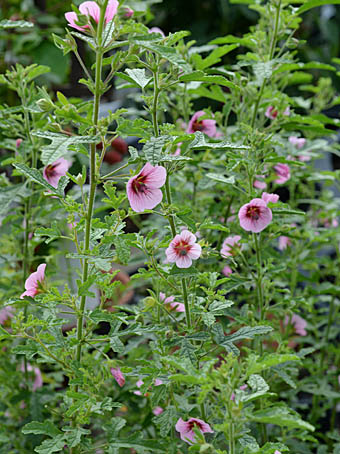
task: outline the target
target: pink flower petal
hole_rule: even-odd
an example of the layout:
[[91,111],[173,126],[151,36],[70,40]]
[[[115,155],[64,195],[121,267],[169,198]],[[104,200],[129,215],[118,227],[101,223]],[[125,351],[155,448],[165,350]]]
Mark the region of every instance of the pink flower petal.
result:
[[277,203],[279,199],[279,195],[275,194],[270,194],[266,192],[265,191],[262,195],[262,200],[264,200],[266,204],[267,203],[271,202],[272,203]]
[[197,259],[201,256],[202,250],[201,246],[197,243],[196,243],[192,245],[188,251],[188,252],[187,256],[191,259],[195,260]]
[[255,233],[258,233],[265,229],[272,220],[272,213],[263,200],[258,198],[255,198],[248,203],[242,206],[239,211],[238,215],[241,227],[247,231],[251,231]]
[[36,272],[34,272],[26,279],[25,286],[26,291],[20,296],[21,300],[24,296],[29,296],[33,297],[38,293],[39,287],[39,282],[42,282],[44,279],[46,264],[43,264],[39,265]]
[[[117,0],[109,0],[105,14],[105,22],[107,23],[111,21],[113,19],[117,12],[119,4]],[[127,7],[129,16],[130,18],[133,14],[133,10]],[[132,11],[132,15],[131,13]]]
[[68,22],[68,25],[80,31],[84,31],[89,26],[80,26],[75,23],[76,22],[78,21],[78,17],[76,13],[74,12],[67,12],[66,14],[65,12],[65,17]]
[[125,383],[125,378],[119,367],[115,368],[111,368],[110,371],[112,375],[113,376],[120,387],[123,387]]
[[176,266],[179,268],[187,268],[191,267],[192,263],[192,259],[187,255],[185,256],[178,256],[176,259]]
[[94,19],[96,23],[98,23],[100,18],[100,8],[96,2],[92,1],[87,1],[80,4],[79,9],[79,10],[83,15],[90,16]]
[[216,127],[216,121],[211,119],[205,119],[200,121],[199,118],[207,114],[203,111],[197,111],[193,116],[189,122],[188,126],[186,130],[187,133],[195,133],[196,131],[200,131],[204,133],[210,137],[215,137],[217,132]]

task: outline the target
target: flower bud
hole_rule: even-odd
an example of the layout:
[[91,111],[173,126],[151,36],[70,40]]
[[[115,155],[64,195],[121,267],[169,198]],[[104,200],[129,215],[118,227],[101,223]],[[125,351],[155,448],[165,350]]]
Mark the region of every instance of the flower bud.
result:
[[54,105],[51,100],[44,98],[42,98],[37,101],[37,104],[41,111],[46,112],[50,111],[54,109]]

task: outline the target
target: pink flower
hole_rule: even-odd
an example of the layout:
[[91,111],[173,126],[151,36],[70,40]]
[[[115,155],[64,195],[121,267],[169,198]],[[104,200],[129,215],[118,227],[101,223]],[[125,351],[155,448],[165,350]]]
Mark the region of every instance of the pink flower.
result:
[[305,320],[297,314],[293,314],[291,318],[288,315],[285,317],[284,324],[286,327],[290,322],[294,327],[295,333],[301,336],[306,336],[307,334],[306,328],[307,324],[306,320]]
[[276,165],[275,164],[274,169],[278,177],[278,178],[273,181],[278,184],[283,184],[290,179],[290,170],[289,166],[285,164],[280,163]]
[[7,319],[12,318],[14,314],[13,315],[14,309],[14,308],[10,306],[8,307],[4,307],[4,308],[0,310],[0,325],[3,325]]
[[[41,372],[39,368],[38,367],[34,367],[34,369],[31,364],[27,363],[27,371],[30,372],[34,371],[35,378],[33,384],[32,390],[35,391],[39,388],[43,386],[43,381]],[[22,364],[20,368],[20,369],[23,373],[25,370],[24,364]]]
[[125,378],[119,367],[115,368],[111,368],[110,371],[112,375],[120,387],[123,387],[125,383]]
[[25,296],[30,296],[34,298],[39,292],[40,290],[40,284],[44,281],[46,264],[40,264],[38,267],[36,272],[34,272],[26,279],[25,286],[26,291],[20,296],[21,300]]
[[289,237],[285,236],[280,236],[279,239],[279,244],[278,246],[281,251],[286,249],[287,247],[291,245],[291,239]]
[[290,113],[290,107],[289,106],[287,107],[286,108],[283,113],[284,116],[290,116],[291,111]]
[[235,249],[240,247],[239,241],[241,240],[241,236],[237,235],[233,236],[231,236],[227,237],[224,241],[220,252],[222,256],[224,258],[235,255]]
[[169,246],[166,250],[166,255],[169,262],[171,263],[175,262],[178,268],[189,268],[192,264],[192,260],[196,260],[200,257],[201,253],[201,247],[196,241],[196,236],[187,230],[183,230],[180,234],[177,234],[171,242]]
[[181,417],[177,422],[175,427],[176,431],[180,433],[180,438],[187,443],[192,444],[196,442],[195,438],[196,436],[193,430],[194,427],[197,427],[201,433],[212,433],[214,432],[208,424],[202,420],[195,418],[191,418],[187,421],[184,421]]
[[[260,190],[266,189],[267,185],[268,184],[264,182],[259,180],[254,180],[253,186],[258,189],[262,189]],[[260,178],[265,178],[263,177],[265,176],[260,175],[256,176],[257,178],[262,177]]]
[[60,158],[54,162],[53,163],[46,166],[43,171],[43,176],[46,181],[51,185],[56,188],[58,187],[58,183],[61,177],[66,175],[66,173],[70,167],[71,165],[68,161],[63,158]]
[[20,138],[19,137],[16,141],[16,148],[19,148],[23,140]]
[[124,9],[124,17],[129,18],[131,18],[134,14],[134,10],[130,8],[127,6],[125,6]]
[[262,200],[264,200],[267,205],[269,202],[273,203],[277,203],[279,199],[279,195],[275,194],[270,194],[266,192],[263,192],[262,196]]
[[165,184],[166,178],[166,169],[161,166],[157,166],[153,167],[150,163],[146,163],[146,164],[137,175],[129,179],[127,186],[127,195],[132,209],[136,212],[141,212],[147,209],[152,209],[162,201],[163,196],[162,192],[159,188]]
[[159,386],[163,384],[163,381],[160,379],[156,378],[155,381],[155,386]]
[[[87,1],[80,4],[79,9],[80,13],[85,16],[90,17],[98,24],[100,17],[100,8],[95,1]],[[83,31],[89,28],[89,25],[85,25],[81,26],[76,24],[79,20],[77,15],[74,11],[65,13],[65,17],[68,22],[68,25],[78,30]],[[109,0],[105,14],[105,23],[111,22],[117,12],[118,6],[119,5],[117,0]]]
[[165,35],[163,31],[158,27],[153,27],[149,29],[149,33],[156,33],[160,34],[164,39],[165,37]]
[[272,213],[270,209],[264,200],[258,198],[254,198],[248,203],[242,206],[239,211],[238,215],[241,227],[247,231],[251,231],[255,233],[260,232],[266,228],[272,219]]
[[164,410],[162,407],[156,406],[158,407],[155,407],[152,411],[154,414],[155,415],[157,416],[161,414]]
[[[143,380],[140,379],[136,382],[136,386],[139,388],[144,384]],[[142,395],[141,391],[137,390],[138,391],[134,391],[134,394],[140,396]],[[148,394],[144,394],[145,397]]]
[[273,120],[277,117],[278,113],[278,111],[272,106],[268,106],[268,107],[265,113],[265,116],[270,119]]
[[223,268],[222,273],[227,277],[231,274],[233,273],[232,269],[227,265]]
[[281,454],[281,452],[277,450],[275,450],[274,454]]
[[[245,384],[243,385],[242,385],[238,388],[241,390],[246,390],[248,386],[249,385]],[[230,400],[234,401],[235,399],[235,394],[234,391],[231,395],[231,396]]]
[[169,304],[172,310],[173,309],[178,312],[185,312],[185,306],[183,303],[179,303],[174,301],[175,297],[173,296],[166,297],[166,295],[162,292],[161,291],[159,295],[160,297],[160,301],[163,302],[165,303],[163,304]]
[[301,149],[306,143],[306,139],[304,138],[299,138],[295,136],[290,136],[288,139],[290,143],[296,147],[297,149]]
[[204,133],[210,137],[214,137],[216,134],[216,121],[211,119],[204,119],[200,121],[199,122],[199,118],[207,114],[203,111],[197,111],[193,116],[189,122],[188,126],[186,130],[187,133],[195,133],[196,131],[200,131]]

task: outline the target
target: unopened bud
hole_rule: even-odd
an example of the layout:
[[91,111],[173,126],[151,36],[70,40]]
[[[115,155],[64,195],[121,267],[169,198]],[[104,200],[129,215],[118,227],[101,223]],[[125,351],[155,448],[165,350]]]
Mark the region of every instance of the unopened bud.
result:
[[37,104],[41,111],[47,112],[53,110],[54,108],[54,104],[49,100],[45,98],[42,98],[37,101]]
[[21,144],[23,140],[20,138],[19,137],[16,141],[16,146],[18,149]]
[[123,8],[123,16],[126,18],[131,18],[134,14],[134,10],[133,10],[127,6]]

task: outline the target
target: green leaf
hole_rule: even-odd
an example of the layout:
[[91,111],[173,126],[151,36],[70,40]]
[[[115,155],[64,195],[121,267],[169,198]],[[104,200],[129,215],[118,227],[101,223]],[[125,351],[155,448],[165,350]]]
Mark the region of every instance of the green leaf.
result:
[[20,163],[14,163],[13,166],[17,169],[23,174],[31,180],[39,184],[45,188],[47,190],[61,197],[64,197],[64,193],[59,191],[59,188],[55,188],[48,183],[44,178],[42,174],[39,170],[32,168],[31,168],[24,164]]
[[271,326],[258,325],[260,326],[251,327],[247,326],[241,328],[236,332],[230,335],[225,337],[221,345],[225,342],[237,342],[244,339],[253,339],[255,336],[260,335],[266,334],[274,330]]
[[64,435],[57,435],[56,437],[43,441],[42,444],[35,448],[35,452],[39,453],[40,454],[49,454],[63,450],[64,447],[66,443]]
[[336,4],[340,4],[340,0],[310,0],[303,4],[295,13],[296,15],[300,15],[300,14],[309,10],[313,8],[325,5]]
[[146,76],[145,71],[145,69],[141,69],[135,68],[137,69],[126,69],[125,71],[128,75],[140,88],[144,89],[152,79],[152,77],[148,76]]
[[114,245],[115,245],[117,257],[119,260],[123,265],[127,265],[129,261],[131,252],[131,249],[129,245],[122,235],[118,236],[116,236],[113,241]]
[[216,300],[211,303],[209,307],[209,312],[213,314],[215,316],[219,316],[228,315],[231,313],[227,309],[233,305],[233,301],[228,300],[222,301],[224,302]]
[[208,173],[207,172],[206,177],[215,181],[221,182],[221,183],[234,185],[235,184],[235,180],[234,176],[227,178],[222,175],[213,173]]
[[176,415],[176,411],[172,406],[164,411],[159,415],[153,418],[153,422],[159,427],[161,437],[165,437],[168,435],[175,423]]
[[169,142],[170,136],[166,136],[153,137],[148,141],[144,144],[143,151],[148,162],[149,162],[154,166],[158,164],[162,159],[162,154],[163,148],[168,140]]
[[110,338],[110,345],[113,351],[120,354],[124,354],[125,350],[124,344],[121,341],[118,336],[113,336],[115,337]]
[[300,359],[297,355],[291,354],[282,354],[273,353],[269,354],[266,354],[263,358],[259,359],[260,358],[254,356],[254,358],[249,367],[247,371],[248,375],[260,372],[269,368],[291,361],[300,361]]
[[189,147],[195,150],[215,149],[218,150],[247,150],[251,148],[244,145],[237,145],[226,141],[216,142],[206,142],[206,136],[200,131],[195,132],[195,137],[189,145]]
[[185,82],[196,81],[200,81],[211,84],[216,84],[228,87],[233,86],[235,85],[230,82],[230,81],[223,76],[219,75],[207,75],[202,71],[193,71],[193,72],[186,74],[182,75],[179,79],[180,81]]
[[265,395],[269,389],[269,387],[265,380],[259,375],[255,374],[252,374],[248,380],[248,384],[252,390],[252,394],[248,394],[241,398],[242,402],[248,402],[256,399],[261,396]]
[[286,407],[281,406],[279,407],[271,407],[263,410],[259,410],[255,412],[249,416],[250,419],[256,422],[268,424],[272,424],[284,427],[302,429],[313,431],[316,429],[312,425],[307,422],[302,420],[299,416]]
[[6,339],[11,337],[11,334],[9,333],[0,325],[0,340]]
[[233,50],[238,47],[238,44],[230,44],[232,45],[228,45],[217,47],[205,58],[202,58],[201,55],[197,54],[193,54],[192,57],[193,60],[197,69],[199,70],[203,70],[212,66],[215,64],[220,62],[222,57]]
[[[144,43],[140,42],[139,45],[143,48],[147,50],[151,51],[159,55],[167,60],[174,65],[182,68],[186,72],[191,72],[191,67],[183,58],[174,48],[163,45],[158,44],[154,42],[149,41],[145,41]],[[134,40],[134,38],[131,39]]]
[[181,276],[186,277],[197,277],[197,276],[199,272],[194,266],[192,266],[189,268],[179,268],[175,265],[174,264],[170,271],[170,276],[174,276],[181,277]]
[[181,356],[188,358],[193,365],[194,366],[196,366],[197,361],[195,353],[196,349],[196,347],[192,344],[190,342],[187,338],[184,337],[181,343],[181,353],[180,351]]
[[81,437],[82,435],[86,435],[91,433],[90,430],[84,429],[80,427],[76,427],[78,428],[63,428],[63,431],[67,432],[66,435],[66,441],[67,445],[71,448],[78,446],[81,442]]
[[22,20],[15,21],[11,20],[3,20],[1,21],[0,22],[0,29],[15,28],[31,28],[35,25],[31,22],[30,22]]
[[243,448],[245,448],[251,452],[249,453],[256,453],[260,448],[255,438],[249,435],[243,435],[242,437],[238,439],[239,442]]
[[61,432],[51,421],[47,420],[43,422],[33,421],[27,424],[22,428],[22,432],[25,434],[46,435],[53,437],[58,435],[62,433]]
[[64,134],[61,134],[43,131],[36,131],[31,133],[37,137],[49,139],[53,142],[46,146],[42,146],[42,150],[41,159],[44,165],[48,165],[54,162],[59,158],[64,156],[68,154],[70,145],[80,144],[84,144],[98,143],[100,140],[99,136],[68,136]]
[[144,440],[137,435],[135,435],[125,439],[115,439],[110,442],[110,448],[128,448],[142,451],[145,450],[155,452],[165,453],[168,452],[168,447],[164,447],[159,440]]

